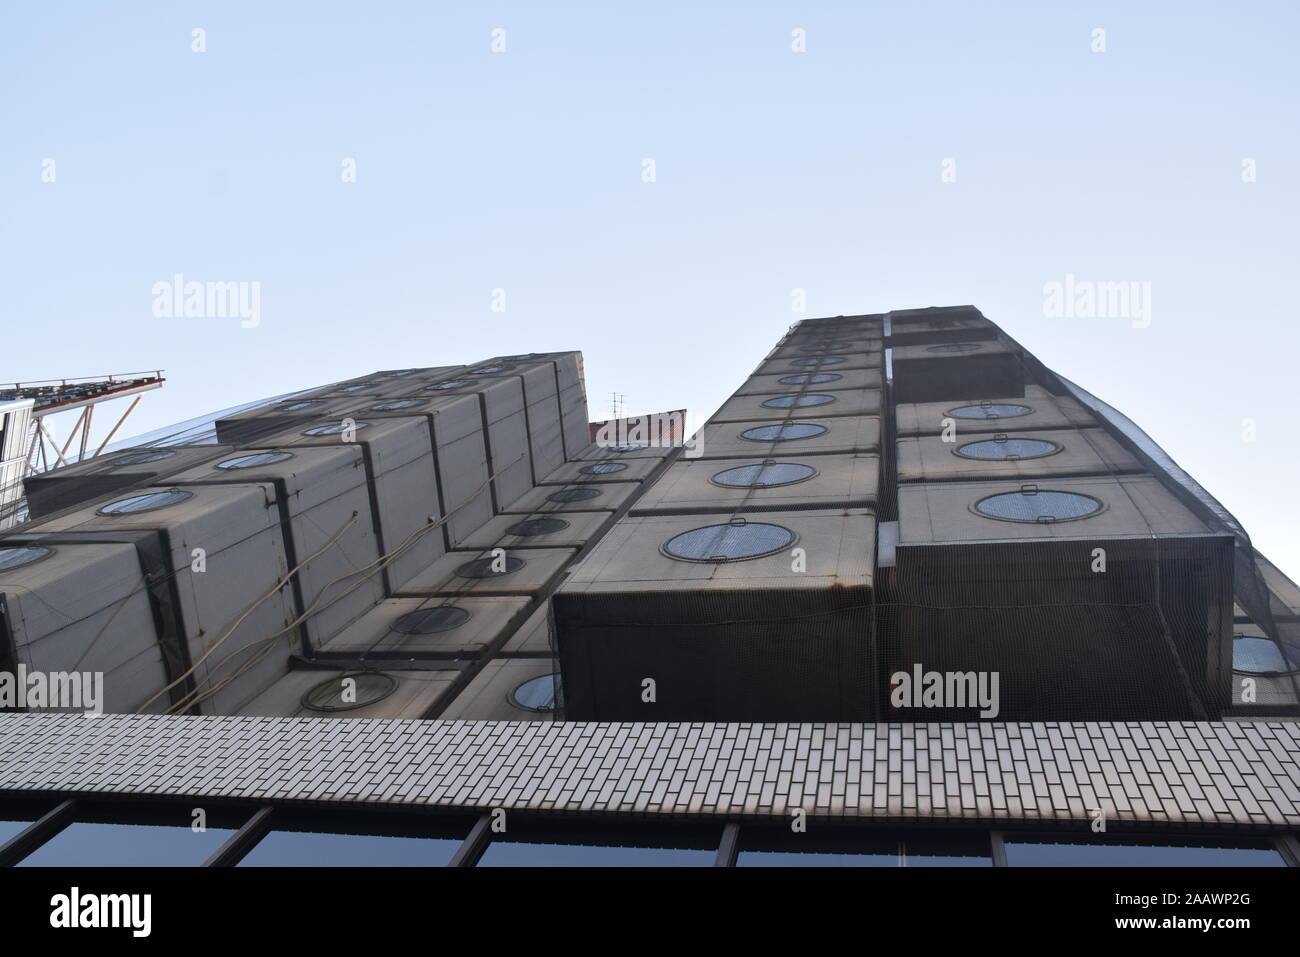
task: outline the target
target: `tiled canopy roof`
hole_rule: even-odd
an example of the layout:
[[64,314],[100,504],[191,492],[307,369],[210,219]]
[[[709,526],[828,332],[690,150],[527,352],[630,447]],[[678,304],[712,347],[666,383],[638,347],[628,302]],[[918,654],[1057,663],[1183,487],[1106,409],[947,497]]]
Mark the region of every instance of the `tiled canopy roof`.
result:
[[1110,826],[1248,827],[1282,829],[1300,827],[1300,724],[1288,721],[1234,722],[831,724],[493,722],[238,717],[0,714],[0,792],[46,792],[465,809],[487,808],[648,816],[784,817],[797,807],[813,818],[964,824],[1087,826],[1093,808],[1103,808]]

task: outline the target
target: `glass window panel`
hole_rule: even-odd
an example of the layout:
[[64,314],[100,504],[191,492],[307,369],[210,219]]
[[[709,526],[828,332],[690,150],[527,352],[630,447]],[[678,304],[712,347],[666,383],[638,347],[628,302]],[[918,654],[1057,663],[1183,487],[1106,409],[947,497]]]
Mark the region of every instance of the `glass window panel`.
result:
[[724,470],[712,476],[713,482],[719,485],[731,487],[772,487],[790,484],[802,481],[816,474],[816,470],[809,466],[797,463],[767,463],[742,466]]
[[349,834],[272,830],[240,862],[238,866],[290,866],[313,867],[344,866],[354,867],[379,866],[446,866],[463,841],[455,838]]
[[0,819],[0,844],[3,844],[31,825],[32,820],[12,820]]
[[571,489],[562,489],[547,496],[547,500],[562,503],[567,503],[590,500],[598,497],[603,494],[601,490],[592,488],[573,488]]
[[272,464],[292,458],[292,453],[280,451],[268,451],[248,454],[239,456],[217,463],[217,468],[226,469],[240,469]]
[[471,618],[470,613],[461,608],[449,605],[421,609],[404,614],[394,621],[391,629],[399,633],[411,635],[433,634],[451,630],[462,625]]
[[965,419],[987,419],[1010,418],[1026,415],[1034,411],[1030,407],[1018,404],[989,404],[987,405],[972,405],[962,406],[949,410],[947,414],[951,417]]
[[1065,491],[1036,490],[1032,492],[1018,491],[996,494],[980,500],[975,507],[979,513],[991,518],[1024,522],[1057,521],[1082,518],[1101,510],[1101,503],[1089,496]]
[[716,857],[716,850],[543,843],[492,841],[479,862],[479,867],[510,866],[576,867],[653,867],[712,866]]
[[774,553],[794,542],[795,534],[782,526],[763,523],[747,523],[735,525],[712,525],[691,530],[675,536],[664,545],[664,551],[670,557],[693,561],[707,561],[755,558]]
[[1060,450],[1061,446],[1054,442],[1040,439],[1007,437],[1002,439],[982,440],[963,444],[957,450],[958,454],[970,458],[985,460],[1004,460],[1034,458],[1052,454]]
[[151,492],[122,499],[103,506],[99,511],[102,515],[119,515],[145,512],[166,507],[187,500],[193,496],[192,492],[174,489],[163,491]]
[[522,821],[509,825],[507,834],[496,836],[479,861],[479,866],[713,866],[722,829],[713,824],[667,823],[599,828],[587,824],[552,819],[546,822]]
[[840,364],[847,361],[847,357],[837,356],[820,356],[795,359],[790,360],[792,365],[805,366],[813,366],[817,367]]
[[17,568],[36,562],[52,553],[50,548],[38,545],[26,545],[0,548],[0,570],[5,570]]
[[533,537],[551,534],[569,528],[569,523],[565,520],[553,518],[540,518],[536,519],[528,519],[511,525],[507,530],[508,534],[520,537]]
[[1076,867],[1105,866],[1109,867],[1146,866],[1192,867],[1201,866],[1224,867],[1286,866],[1283,857],[1268,843],[1251,841],[1197,844],[1190,842],[1148,843],[1123,843],[1112,841],[1041,842],[1037,841],[1005,839],[1008,866],[1067,866]]
[[820,384],[839,380],[844,377],[835,373],[803,373],[781,377],[778,381],[782,384],[798,385],[805,384]]
[[1285,649],[1270,639],[1264,637],[1244,635],[1235,635],[1232,647],[1232,666],[1234,671],[1246,674],[1290,674],[1300,668],[1300,653]]
[[20,861],[18,866],[61,866],[84,867],[109,866],[199,866],[231,836],[233,829],[208,827],[204,832],[195,832],[188,826],[97,823],[76,821]]
[[770,408],[800,408],[824,405],[836,401],[836,397],[831,395],[812,393],[780,396],[763,401],[762,406]]
[[147,450],[136,452],[126,453],[111,461],[108,466],[114,468],[121,466],[144,464],[169,458],[175,455],[175,451],[165,450]]
[[986,832],[939,834],[933,835],[895,831],[873,832],[854,829],[820,829],[815,833],[796,835],[787,832],[777,833],[760,827],[751,826],[742,828],[737,866],[854,867],[949,866],[992,866],[990,839]]
[[753,441],[783,441],[814,437],[823,434],[827,431],[827,427],[818,424],[808,423],[785,423],[787,424],[762,426],[749,429],[741,433],[741,437]]
[[560,686],[560,676],[556,674],[537,676],[518,685],[512,693],[513,702],[523,708],[540,712],[555,711],[557,699],[563,701]]
[[476,559],[461,565],[456,569],[456,575],[468,578],[490,578],[512,573],[523,567],[526,563],[524,559],[506,555],[504,561],[494,558],[484,558]]

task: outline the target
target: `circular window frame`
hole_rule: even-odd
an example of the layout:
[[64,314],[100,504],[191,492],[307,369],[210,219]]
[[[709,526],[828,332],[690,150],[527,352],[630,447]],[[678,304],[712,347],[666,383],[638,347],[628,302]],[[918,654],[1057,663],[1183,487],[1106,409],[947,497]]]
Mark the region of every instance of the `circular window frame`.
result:
[[314,427],[301,431],[302,436],[315,438],[333,436],[342,434],[350,429],[358,432],[370,426],[368,422],[357,421],[350,427],[344,427],[341,423]]
[[[1033,407],[1014,402],[1000,402],[998,403],[991,403],[987,406],[975,404],[967,404],[954,407],[945,412],[944,416],[967,421],[985,421],[1017,418],[1032,414],[1035,411]],[[1026,410],[1009,415],[981,416],[965,416],[956,414],[960,409],[991,408],[996,405],[1003,406],[1015,406]]]
[[823,355],[821,356],[807,356],[791,359],[790,363],[802,368],[820,368],[824,366],[839,365],[848,361],[848,355]]
[[[708,479],[709,483],[719,488],[730,490],[761,490],[787,487],[809,481],[817,477],[820,473],[816,468],[806,463],[794,462],[786,462],[775,460],[765,460],[761,462],[732,466],[716,473]],[[810,473],[800,478],[784,482],[765,484],[730,484],[717,481],[718,476],[737,469],[758,467],[760,471],[767,466],[783,465],[794,466],[810,469]]]
[[[562,505],[591,501],[603,495],[603,490],[584,485],[571,488],[560,488],[546,496],[546,501]],[[584,494],[571,498],[557,498],[556,496],[579,493],[580,492],[593,494]]]
[[[801,441],[821,437],[829,432],[830,428],[820,423],[796,421],[753,426],[738,434],[739,439],[759,443]],[[794,437],[758,438],[745,435],[750,432],[763,428],[776,428],[783,429],[791,426],[820,428],[821,431],[810,435]]]
[[[1275,672],[1253,671],[1241,671],[1234,667],[1231,669],[1233,674],[1249,677],[1280,678],[1300,675],[1300,663],[1294,663],[1295,667],[1291,671]],[[1279,653],[1284,661],[1288,660],[1288,649],[1279,642],[1265,635],[1255,635],[1234,633],[1232,637],[1234,642],[1239,639],[1250,639],[1269,642],[1278,648]]]
[[[294,453],[286,450],[276,449],[272,450],[256,450],[242,452],[238,455],[224,460],[215,464],[213,467],[225,471],[233,471],[277,464],[295,457]],[[229,464],[242,459],[252,458],[262,456],[279,456],[269,461],[241,465]]]
[[[844,377],[841,373],[827,372],[801,372],[788,374],[778,378],[778,383],[785,385],[822,385],[828,382],[841,381]],[[830,377],[816,382],[808,381],[811,377],[824,376]],[[800,379],[806,380],[801,382],[793,382],[789,380]]]
[[[677,533],[659,546],[659,551],[663,556],[672,560],[696,564],[718,565],[723,564],[735,564],[770,557],[794,547],[798,544],[799,536],[795,530],[773,522],[733,522],[716,523],[700,526]],[[760,525],[781,529],[791,536],[790,540],[778,547],[761,553],[732,558],[726,557],[689,558],[676,555],[668,551],[668,545],[683,535],[711,528],[742,527]]]
[[595,476],[617,474],[630,468],[626,463],[618,462],[595,462],[583,465],[576,470],[581,474]]
[[26,550],[40,550],[41,554],[36,557],[20,563],[0,568],[0,574],[21,570],[43,562],[53,556],[56,551],[56,547],[33,542],[6,542],[0,545],[0,554],[7,551]]
[[[813,408],[820,408],[832,404],[838,400],[838,396],[815,392],[801,392],[769,397],[760,403],[763,408],[778,410],[789,410]],[[825,398],[826,401],[811,403],[804,403],[799,400],[814,398]],[[770,404],[781,400],[791,400],[790,405],[776,405]]]
[[606,451],[612,452],[616,454],[628,454],[652,448],[649,444],[626,444],[624,445],[598,446]]
[[[405,613],[394,619],[390,626],[390,631],[398,634],[410,636],[426,636],[446,633],[457,629],[468,623],[473,617],[472,613],[461,607],[454,605],[440,605],[427,608],[418,608]],[[419,616],[427,617],[442,611],[450,611],[463,616],[451,624],[429,630],[423,630],[403,624],[409,619]]]
[[[512,536],[520,538],[534,538],[559,533],[571,527],[570,523],[566,520],[555,516],[544,515],[536,518],[526,518],[512,524],[506,529],[506,534]],[[558,522],[560,526],[541,532],[518,532],[514,530],[533,522]]]
[[104,505],[96,509],[96,514],[105,517],[126,517],[148,513],[174,506],[193,499],[196,495],[193,491],[177,488],[170,488],[161,491],[178,494],[180,497],[162,504],[152,506],[147,508],[113,512],[108,510],[111,506],[137,498],[142,498],[161,493],[158,492],[147,492],[137,493]]
[[[488,580],[506,577],[519,571],[527,565],[527,560],[509,554],[505,558],[507,568],[500,572],[489,571],[484,574],[466,574],[463,570],[479,563],[486,563],[488,568],[495,559],[489,556],[472,559],[458,566],[454,573],[456,577],[474,580]],[[510,568],[512,562],[519,563]]]
[[852,349],[853,342],[840,339],[828,339],[822,342],[797,347],[800,352],[810,353],[817,352],[828,354],[837,354]]
[[[122,453],[119,458],[108,463],[108,469],[114,469],[149,464],[171,458],[177,454],[176,450],[160,449],[155,450],[147,449],[139,449]],[[132,456],[139,456],[146,455],[151,457],[138,461],[127,461]]]
[[[319,682],[301,696],[300,703],[303,708],[319,713],[339,713],[361,709],[378,703],[389,697],[397,690],[398,684],[397,679],[384,672],[372,671],[345,672]],[[365,701],[339,707],[322,707],[309,702],[312,694],[334,682],[340,683],[347,678],[371,677],[380,676],[388,682],[388,688],[383,694]]]
[[1072,495],[1091,500],[1098,505],[1097,509],[1086,514],[1067,518],[1045,517],[1030,519],[1019,519],[992,515],[978,510],[979,504],[990,499],[1009,494],[1025,494],[1022,489],[1018,489],[993,493],[968,504],[968,510],[982,519],[1026,525],[1055,525],[1095,518],[1108,510],[1108,505],[1096,496],[1068,489],[1054,488],[1039,488],[1033,494],[1044,492],[1053,492]]
[[985,462],[1004,462],[1027,461],[1049,457],[1064,452],[1065,446],[1053,440],[1044,439],[1022,434],[1008,435],[999,433],[1007,443],[1016,440],[1042,442],[1053,446],[1052,450],[1031,455],[997,458],[991,458],[964,454],[961,450],[971,445],[990,443],[997,443],[997,438],[985,439],[975,439],[964,443],[950,450],[952,454],[965,460]]
[[[384,400],[361,410],[362,414],[371,412],[382,414],[415,410],[428,404],[430,400],[426,398],[401,397]],[[384,405],[399,402],[407,402],[412,403],[399,408],[383,408]]]
[[424,386],[424,391],[447,392],[455,389],[466,388],[477,384],[478,380],[473,378],[454,378],[443,382],[439,382]]
[[[557,712],[562,705],[562,694],[560,676],[558,672],[542,675],[536,675],[521,682],[510,691],[508,696],[509,704],[527,712],[551,714]],[[547,708],[538,708],[524,704],[517,699],[517,692],[528,684],[538,681],[547,677],[551,678],[553,683],[552,705]]]

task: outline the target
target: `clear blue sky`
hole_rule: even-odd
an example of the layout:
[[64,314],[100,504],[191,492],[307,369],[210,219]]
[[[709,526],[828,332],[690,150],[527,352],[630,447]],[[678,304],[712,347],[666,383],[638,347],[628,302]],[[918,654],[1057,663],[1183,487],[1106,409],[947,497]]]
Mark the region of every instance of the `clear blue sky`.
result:
[[[6,335],[4,378],[31,379],[164,367],[169,385],[145,398],[129,431],[136,433],[238,403],[383,368],[467,362],[508,351],[582,349],[595,418],[616,389],[630,412],[684,407],[711,414],[793,319],[973,302],[1045,362],[1129,414],[1247,525],[1261,550],[1300,577],[1295,488],[1300,462],[1295,438],[1300,135],[1295,3],[509,4],[225,3],[7,4],[0,33],[0,303]],[[194,280],[261,282],[261,323],[153,316],[151,287],[179,272]],[[1043,285],[1066,278],[1151,283],[1151,323],[1044,316]],[[807,290],[807,315],[791,313],[792,289]],[[491,53],[492,29],[505,28],[506,53]],[[191,52],[193,28],[205,29],[207,53]],[[790,51],[794,29],[806,30],[807,53]],[[655,159],[657,182],[642,182],[642,159]],[[506,290],[506,312],[490,311],[494,288]],[[341,163],[356,159],[357,182],[342,182]],[[1257,182],[1242,183],[1244,158],[1256,161]],[[1092,52],[1094,28],[1105,29],[1106,52]],[[55,160],[56,182],[41,182],[44,160]],[[946,158],[956,160],[956,182],[939,176]],[[1243,441],[1243,419],[1254,420],[1255,441]]]

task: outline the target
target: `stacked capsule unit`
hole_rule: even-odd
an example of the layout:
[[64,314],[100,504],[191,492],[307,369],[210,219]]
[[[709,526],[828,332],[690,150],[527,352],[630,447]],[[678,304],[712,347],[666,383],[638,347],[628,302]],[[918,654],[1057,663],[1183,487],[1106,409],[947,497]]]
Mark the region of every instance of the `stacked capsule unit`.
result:
[[475,365],[388,370],[265,403],[214,420],[208,444],[130,449],[34,477],[27,483],[32,519],[0,540],[0,648],[11,663],[46,672],[85,668],[105,674],[107,711],[429,717],[453,705],[467,716],[546,717],[559,706],[545,599],[565,568],[672,454],[673,448],[604,449],[594,445],[587,420],[580,354],[549,353],[498,357]]
[[1230,655],[1227,640],[1232,584],[1232,538],[1174,494],[1129,447],[972,306],[889,314],[889,359],[897,525],[887,529],[890,599],[882,614],[883,685],[889,719],[1188,719],[1217,717],[1225,707]]
[[801,322],[707,422],[685,451],[647,488],[560,587],[552,602],[569,718],[605,720],[859,720],[873,716],[874,657],[872,591],[879,457],[882,366],[880,317]]

